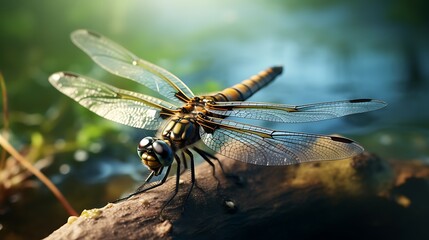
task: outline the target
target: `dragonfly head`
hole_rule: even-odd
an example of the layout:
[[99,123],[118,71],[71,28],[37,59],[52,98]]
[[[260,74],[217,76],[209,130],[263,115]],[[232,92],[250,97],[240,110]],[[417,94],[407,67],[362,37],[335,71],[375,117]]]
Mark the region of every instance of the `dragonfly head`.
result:
[[152,137],[144,137],[139,143],[137,148],[137,152],[142,161],[143,164],[146,165],[149,169],[153,171],[158,175],[161,171],[163,167],[168,166],[172,164],[174,158],[174,154],[172,149],[170,145],[166,142],[160,139]]

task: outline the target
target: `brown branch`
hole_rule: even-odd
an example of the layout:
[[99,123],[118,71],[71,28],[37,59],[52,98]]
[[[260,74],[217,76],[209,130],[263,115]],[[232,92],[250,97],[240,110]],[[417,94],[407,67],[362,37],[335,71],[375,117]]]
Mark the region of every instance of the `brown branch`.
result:
[[[3,118],[3,126],[1,130],[1,135],[2,133],[5,137],[7,141],[8,140],[9,132],[9,110],[7,90],[4,78],[1,72],[0,73],[0,88],[2,95],[2,99],[3,105],[2,103],[3,114],[2,112]],[[0,158],[0,170],[4,169],[4,168],[6,164],[6,160],[7,152],[3,149],[1,149]]]
[[0,133],[0,146],[6,150],[9,154],[25,168],[40,180],[49,189],[62,205],[64,208],[70,215],[77,216],[77,213],[55,185],[38,169],[36,168],[21,155]]
[[[413,162],[397,162],[389,163],[366,153],[353,159],[327,162],[312,163],[282,167],[265,167],[246,164],[230,160],[222,161],[227,177],[217,168],[216,175],[219,182],[212,175],[211,167],[205,163],[198,166],[196,170],[197,186],[195,186],[189,199],[183,205],[183,201],[190,186],[188,174],[186,181],[181,183],[179,193],[166,208],[163,215],[164,221],[158,218],[161,207],[172,194],[175,185],[174,176],[163,185],[119,204],[109,204],[102,208],[82,214],[51,234],[46,239],[166,239],[172,238],[189,239],[199,239],[286,238],[312,238],[321,233],[330,236],[340,236],[347,231],[356,236],[365,236],[359,227],[371,226],[371,221],[382,220],[385,215],[393,214],[404,209],[412,209],[414,203],[412,198],[399,189],[405,185],[408,179],[429,178],[429,167]],[[400,229],[393,228],[390,232],[393,234]],[[372,213],[382,214],[374,217]]]

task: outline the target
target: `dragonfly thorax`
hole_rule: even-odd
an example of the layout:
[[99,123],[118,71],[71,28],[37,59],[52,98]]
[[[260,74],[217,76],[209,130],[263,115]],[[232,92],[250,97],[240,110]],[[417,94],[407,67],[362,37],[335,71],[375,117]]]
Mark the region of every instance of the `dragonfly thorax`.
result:
[[186,146],[194,143],[199,140],[198,126],[197,126],[195,118],[196,114],[192,113],[186,114],[182,113],[174,116],[169,119],[162,129],[160,133],[163,139],[170,142],[173,149],[175,150],[179,150]]
[[157,138],[151,137],[144,137],[139,143],[137,148],[137,152],[143,164],[149,168],[150,170],[154,171],[157,176],[161,171],[164,166],[168,166],[172,164],[174,157],[174,153],[170,144],[166,141]]
[[211,103],[214,102],[200,97],[195,97],[191,99],[190,99],[188,103],[184,106],[181,109],[181,113],[186,114],[191,114],[196,115],[200,113],[207,114],[206,105],[207,103]]

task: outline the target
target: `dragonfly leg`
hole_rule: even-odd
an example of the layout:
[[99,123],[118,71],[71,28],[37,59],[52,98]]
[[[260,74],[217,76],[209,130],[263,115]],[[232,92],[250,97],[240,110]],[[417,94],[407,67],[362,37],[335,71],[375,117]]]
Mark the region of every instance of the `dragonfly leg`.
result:
[[183,170],[181,171],[181,175],[182,174],[188,169],[186,156],[185,155],[183,150],[181,153],[181,159],[183,163]]
[[190,157],[191,173],[191,185],[187,193],[186,197],[184,201],[183,208],[187,201],[190,196],[192,190],[195,184],[195,169],[194,160],[192,152],[187,149],[185,149],[184,152]]
[[152,178],[155,174],[155,172],[153,171],[149,174],[144,183],[133,193],[125,197],[116,200],[112,203],[117,203],[128,199],[133,196],[138,195],[149,190],[157,187],[163,184],[166,180],[169,174],[171,168],[171,164],[169,167],[168,165],[166,172],[161,181],[155,184],[148,186],[150,187],[144,188],[148,185],[146,185]]
[[223,174],[225,174],[225,172],[223,166],[221,162],[218,158],[211,154],[203,150],[196,147],[193,147],[193,148],[198,154],[202,156],[205,161],[209,164],[210,164],[213,169],[213,173],[214,175],[215,166],[213,162],[210,159],[216,160],[218,163],[220,167]]
[[155,171],[151,171],[151,172],[146,179],[143,184],[136,189],[134,193],[139,192],[141,192],[149,181],[150,181],[155,174]]
[[181,160],[177,155],[175,155],[175,159],[177,164],[176,179],[176,184],[175,189],[173,195],[169,198],[167,202],[164,203],[162,207],[160,212],[159,213],[159,218],[160,220],[164,220],[162,216],[162,214],[167,205],[171,204],[170,203],[177,194],[179,189],[180,178],[181,172],[180,164]]
[[212,168],[212,174],[215,179],[216,179],[217,183],[216,189],[218,190],[220,185],[220,182],[216,175],[215,171],[215,167],[214,163],[210,160],[210,158],[215,160],[218,161],[220,167],[223,174],[225,174],[223,167],[220,161],[214,156],[201,149],[194,147],[192,148],[209,164]]
[[194,150],[199,154],[200,154],[205,161],[212,167],[213,175],[217,182],[216,191],[217,191],[219,195],[218,196],[223,202],[227,201],[229,198],[224,195],[220,189],[220,181],[217,177],[215,173],[215,166],[211,159],[216,160],[218,163],[224,176],[228,178],[233,177],[233,175],[227,174],[224,170],[223,166],[220,160],[211,154],[201,149],[194,147],[193,146],[193,150]]

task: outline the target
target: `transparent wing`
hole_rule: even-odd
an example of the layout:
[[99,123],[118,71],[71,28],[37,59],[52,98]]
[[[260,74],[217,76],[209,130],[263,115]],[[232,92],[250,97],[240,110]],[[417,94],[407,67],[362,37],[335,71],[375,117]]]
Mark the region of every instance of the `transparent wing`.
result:
[[212,104],[208,103],[207,106],[207,110],[211,113],[222,116],[262,120],[268,121],[288,123],[308,122],[317,121],[341,117],[347,115],[371,111],[385,107],[386,103],[382,101],[370,99],[355,99],[357,100],[352,100],[329,102],[311,104],[298,106],[279,104],[244,102],[217,102]]
[[[272,130],[226,120],[211,118],[209,119],[199,119],[201,125],[200,132],[200,136],[202,140],[208,147],[222,155],[238,161],[260,165],[287,165],[313,161],[334,160],[348,158],[356,155],[362,152],[363,148],[352,140],[346,138],[331,136],[316,135]],[[210,133],[210,128],[215,130]]]
[[142,94],[137,93],[120,89],[87,77],[82,76],[72,73],[59,72],[50,76],[49,80],[51,84],[64,94],[68,96],[83,106],[95,113],[107,119],[123,124],[134,127],[152,130],[157,130],[163,121],[162,114],[170,114],[176,107],[171,104],[159,99]]
[[166,70],[160,67],[139,58],[118,44],[96,33],[85,30],[77,30],[71,34],[71,38],[74,43],[92,58],[95,62],[106,70],[116,75],[133,80],[159,93],[180,106],[194,95],[190,89],[178,78]]

